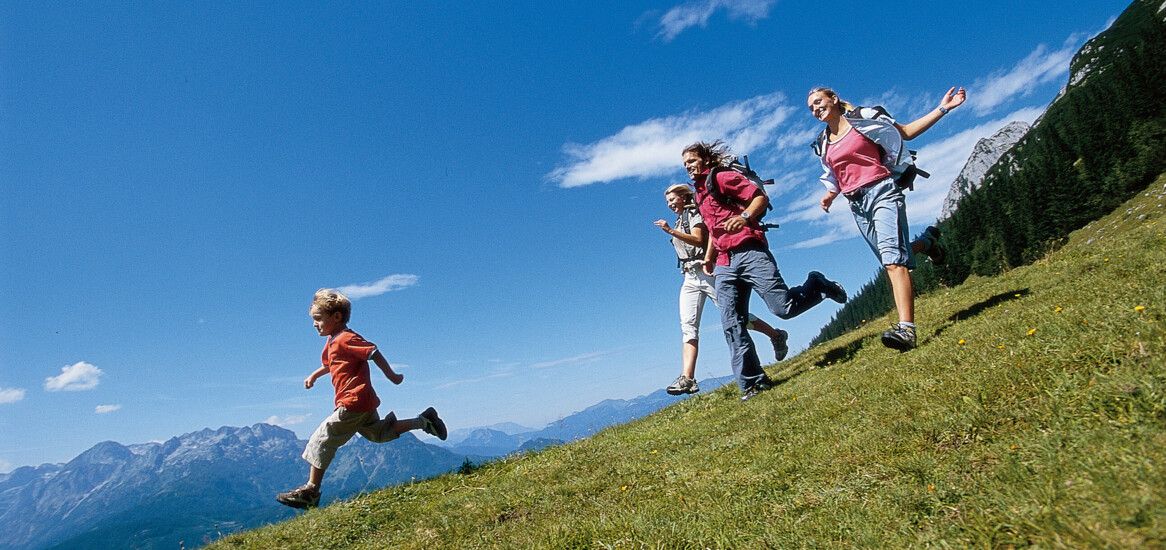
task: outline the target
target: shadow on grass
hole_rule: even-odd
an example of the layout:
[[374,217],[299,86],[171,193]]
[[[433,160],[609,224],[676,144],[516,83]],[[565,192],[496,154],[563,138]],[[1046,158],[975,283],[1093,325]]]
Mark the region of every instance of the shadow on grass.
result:
[[822,358],[815,362],[814,366],[819,367],[824,367],[843,362],[848,361],[854,357],[863,347],[863,339],[858,339],[840,347],[833,348],[827,351]]
[[934,332],[933,337],[937,337],[943,333],[946,329],[956,322],[965,320],[980,314],[986,310],[1007,302],[1028,296],[1032,292],[1027,288],[1023,288],[997,294],[978,303],[972,305],[949,316],[944,324]]

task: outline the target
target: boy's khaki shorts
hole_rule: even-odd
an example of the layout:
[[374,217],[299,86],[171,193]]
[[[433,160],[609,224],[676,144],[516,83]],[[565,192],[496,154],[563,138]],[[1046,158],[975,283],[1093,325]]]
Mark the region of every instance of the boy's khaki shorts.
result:
[[318,427],[309,439],[302,456],[311,465],[325,471],[333,459],[338,448],[358,433],[368,440],[375,443],[384,443],[398,438],[399,434],[391,428],[396,421],[396,417],[391,411],[385,419],[380,419],[377,411],[358,412],[350,411],[343,407],[338,407]]

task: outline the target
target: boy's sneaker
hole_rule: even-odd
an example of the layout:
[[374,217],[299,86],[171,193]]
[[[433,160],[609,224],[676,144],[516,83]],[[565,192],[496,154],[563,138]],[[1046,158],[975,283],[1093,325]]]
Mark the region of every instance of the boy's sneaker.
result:
[[320,498],[320,493],[318,488],[306,484],[302,486],[286,492],[277,494],[276,499],[280,503],[290,507],[300,509],[313,508],[318,506]]
[[931,261],[935,265],[942,265],[946,257],[946,251],[939,243],[940,232],[938,228],[934,226],[929,226],[924,231],[921,239],[925,241],[926,245],[923,252]]
[[672,384],[666,388],[666,392],[671,395],[692,394],[699,392],[699,388],[695,380],[684,376],[680,375]]
[[446,426],[443,420],[439,417],[437,412],[433,407],[429,407],[418,416],[426,422],[423,431],[436,437],[441,440],[446,440],[448,435]]
[[775,353],[775,361],[782,361],[787,355],[789,350],[788,345],[788,333],[783,330],[777,329],[777,336],[770,339]]
[[811,271],[808,276],[808,279],[816,281],[817,286],[826,297],[838,303],[845,303],[847,296],[845,289],[839,283],[827,279],[824,274],[816,271]]
[[908,351],[916,347],[916,336],[914,328],[896,323],[890,330],[883,332],[881,339],[884,346],[903,352]]

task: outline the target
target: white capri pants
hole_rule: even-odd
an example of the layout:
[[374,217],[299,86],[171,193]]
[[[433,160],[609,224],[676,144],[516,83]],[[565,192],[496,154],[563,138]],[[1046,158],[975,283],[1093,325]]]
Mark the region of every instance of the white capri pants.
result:
[[[706,297],[716,305],[716,294],[713,277],[704,273],[699,265],[694,269],[688,269],[683,272],[684,277],[679,296],[679,315],[683,342],[697,342],[699,338],[699,327]],[[750,312],[747,329],[753,329],[753,321],[757,318]]]

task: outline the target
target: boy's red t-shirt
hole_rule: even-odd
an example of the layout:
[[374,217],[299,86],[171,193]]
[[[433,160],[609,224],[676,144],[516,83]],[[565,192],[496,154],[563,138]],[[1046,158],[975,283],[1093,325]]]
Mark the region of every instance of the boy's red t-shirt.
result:
[[379,406],[380,402],[373,388],[370,374],[369,359],[377,349],[375,345],[350,329],[346,329],[328,339],[322,353],[322,364],[328,368],[335,391],[334,403],[336,407],[342,407],[355,412],[365,412],[374,410]]

